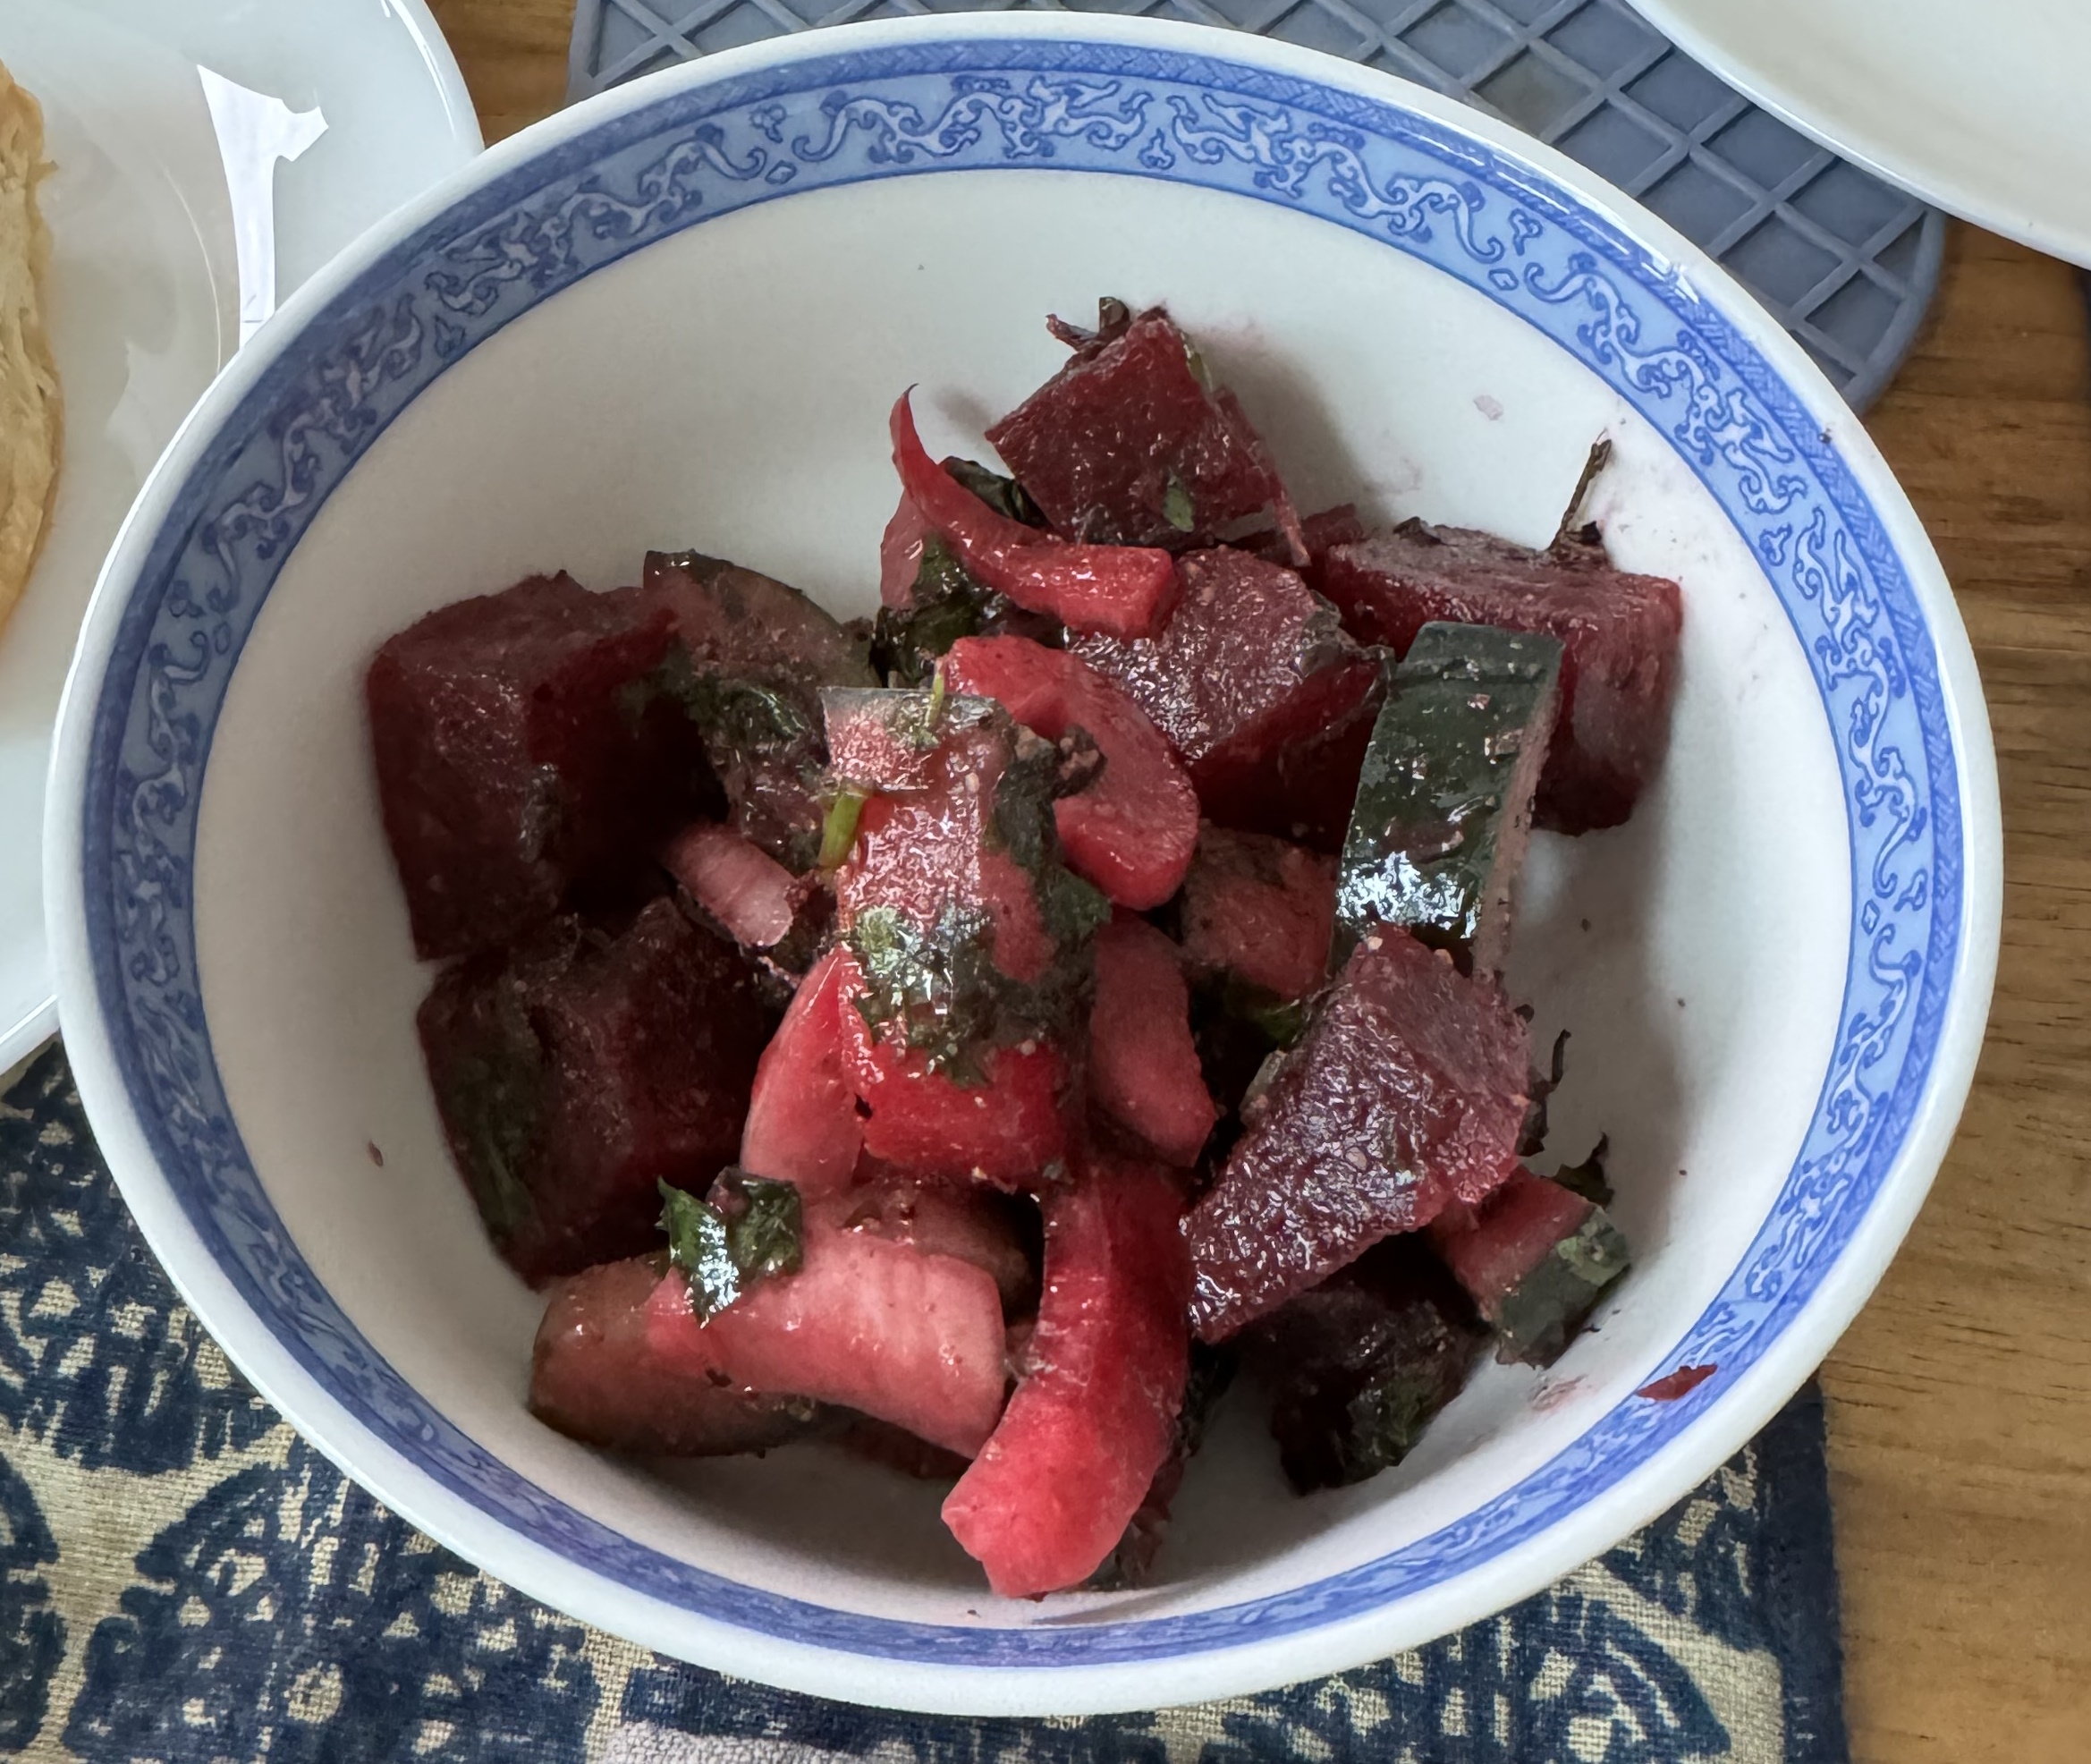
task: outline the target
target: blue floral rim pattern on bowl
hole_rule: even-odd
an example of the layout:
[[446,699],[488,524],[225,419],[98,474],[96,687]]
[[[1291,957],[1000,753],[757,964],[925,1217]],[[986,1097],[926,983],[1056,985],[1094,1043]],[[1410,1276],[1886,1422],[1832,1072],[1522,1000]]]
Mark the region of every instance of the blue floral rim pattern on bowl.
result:
[[[964,1666],[1054,1666],[1157,1659],[1334,1624],[1473,1570],[1561,1520],[1680,1434],[1699,1405],[1767,1353],[1839,1259],[1904,1145],[1937,1053],[1960,951],[1964,861],[1954,735],[1925,613],[1878,514],[1797,393],[1719,310],[1589,205],[1537,170],[1401,104],[1205,53],[1015,35],[883,43],[670,90],[521,162],[371,264],[258,377],[175,493],[121,620],[93,713],[84,822],[87,943],[118,1072],[179,1206],[250,1308],[319,1387],[379,1439],[461,1499],[548,1552],[707,1619],[853,1654]],[[1668,1363],[1718,1365],[1715,1380],[1676,1404],[1628,1399],[1548,1464],[1456,1524],[1362,1566],[1279,1596],[1151,1621],[979,1630],[894,1621],[826,1608],[729,1582],[629,1540],[529,1482],[465,1437],[398,1377],[338,1309],[284,1230],[243,1149],[215,1065],[196,971],[190,879],[201,789],[216,717],[247,635],[285,557],[363,451],[444,369],[534,304],[665,235],[762,201],[868,179],[1015,166],[1181,182],[1283,206],[1413,254],[1522,317],[1600,377],[1677,446],[1765,564],[1810,661],[1843,776],[1854,893],[1841,1024],[1808,1134],[1770,1217]]]

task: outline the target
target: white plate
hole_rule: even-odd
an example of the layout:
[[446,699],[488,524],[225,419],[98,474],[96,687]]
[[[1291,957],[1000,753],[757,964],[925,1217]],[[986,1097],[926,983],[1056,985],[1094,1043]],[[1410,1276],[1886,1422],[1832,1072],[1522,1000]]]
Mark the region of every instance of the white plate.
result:
[[2091,266],[2091,128],[2086,122],[2085,79],[2091,67],[2091,8],[2081,0],[1630,0],[1650,22],[1724,81],[1825,146],[1944,209],[2054,255]]
[[478,124],[454,64],[421,0],[250,0],[231,5],[206,0],[0,0],[0,58],[43,104],[52,174],[41,191],[55,244],[48,294],[54,344],[65,394],[65,455],[52,529],[28,592],[0,635],[0,1073],[30,1052],[56,1027],[41,888],[41,824],[51,725],[82,612],[108,546],[152,463],[248,328],[358,232],[479,151]]

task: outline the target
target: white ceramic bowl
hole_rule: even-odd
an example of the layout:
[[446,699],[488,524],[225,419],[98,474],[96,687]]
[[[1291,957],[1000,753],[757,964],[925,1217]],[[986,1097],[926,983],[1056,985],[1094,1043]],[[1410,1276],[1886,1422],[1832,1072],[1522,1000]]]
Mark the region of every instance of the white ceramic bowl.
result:
[[[1542,1586],[1667,1506],[1743,1443],[1817,1362],[1876,1281],[1930,1183],[1969,1083],[1992,981],[2000,892],[1996,785],[1978,683],[1946,583],[1909,508],[1855,420],[1787,336],[1689,245],[1556,155],[1405,84],[1263,40],[1134,21],[1008,14],[851,27],[741,49],[590,102],[505,143],[315,278],[223,376],[154,475],[106,568],[62,713],[47,844],[64,1030],[89,1111],[127,1198],[187,1299],[258,1387],[344,1469],[445,1544],[550,1604],[673,1655],[855,1700],[963,1711],[1066,1712],[1189,1700],[1350,1666],[1472,1621]],[[1045,312],[1086,313],[1099,293],[1172,302],[1265,429],[1299,495],[1545,539],[1597,433],[1618,444],[1595,508],[1622,562],[1682,578],[1688,618],[1673,745],[1661,781],[1624,830],[1535,850],[1511,970],[1541,1036],[1576,1031],[1554,1143],[1574,1156],[1604,1129],[1639,1266],[1601,1321],[1550,1374],[1488,1367],[1398,1472],[1304,1502],[1287,1495],[1253,1418],[1238,1409],[1191,1476],[1156,1587],[1000,1605],[937,1524],[934,1492],[808,1447],[662,1474],[601,1458],[536,1424],[521,1404],[537,1303],[491,1255],[443,1150],[411,1022],[424,986],[377,818],[359,683],[379,640],[428,608],[560,564],[597,586],[632,579],[644,547],[698,544],[798,581],[847,613],[872,605],[876,539],[893,496],[882,420],[910,381],[935,446],[964,444],[1054,365]],[[1634,1395],[1658,1374],[1701,1363],[1719,1370],[1682,1402]]]

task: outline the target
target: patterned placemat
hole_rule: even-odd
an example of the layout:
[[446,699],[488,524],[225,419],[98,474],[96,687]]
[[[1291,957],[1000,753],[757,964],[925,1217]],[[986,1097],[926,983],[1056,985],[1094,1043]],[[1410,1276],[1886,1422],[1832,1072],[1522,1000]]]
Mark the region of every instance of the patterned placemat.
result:
[[437,1548],[347,1480],[250,1392],[177,1299],[139,1234],[93,1145],[61,1050],[54,1046],[0,1099],[0,1755],[184,1764],[434,1759],[523,1764],[809,1764],[834,1757],[902,1764],[1245,1764],[1266,1758],[1419,1764],[1847,1764],[1820,1395],[1806,1391],[1757,1442],[1656,1524],[1544,1594],[1462,1633],[1366,1669],[1260,1696],[1151,1713],[1067,1721],[972,1721],[896,1715],[781,1692],[673,1663],[555,1615]]
[[1621,0],[577,0],[569,64],[570,101],[665,66],[753,41],[857,20],[944,10],[1043,10],[1131,13],[1239,29],[1348,58],[1416,81],[1511,123],[1560,149],[1642,201],[1732,272],[1790,331],[1855,409],[1864,410],[1888,383],[1913,343],[1938,285],[1945,216],[1804,138],[1697,64]]

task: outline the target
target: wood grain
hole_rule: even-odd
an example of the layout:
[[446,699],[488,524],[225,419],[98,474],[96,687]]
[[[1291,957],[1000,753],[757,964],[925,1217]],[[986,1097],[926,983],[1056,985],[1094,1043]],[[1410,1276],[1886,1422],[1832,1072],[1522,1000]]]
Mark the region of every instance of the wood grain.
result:
[[[1918,349],[1867,420],[1945,560],[1981,666],[1998,748],[2007,841],[2007,901],[1996,1002],[1977,1086],[1935,1192],[1882,1288],[1825,1366],[1854,1753],[1858,1764],[2083,1764],[2091,1758],[2091,325],[2078,273],[2023,249],[1957,225],[1942,294]],[[555,108],[563,93],[571,0],[432,0],[493,140]]]

